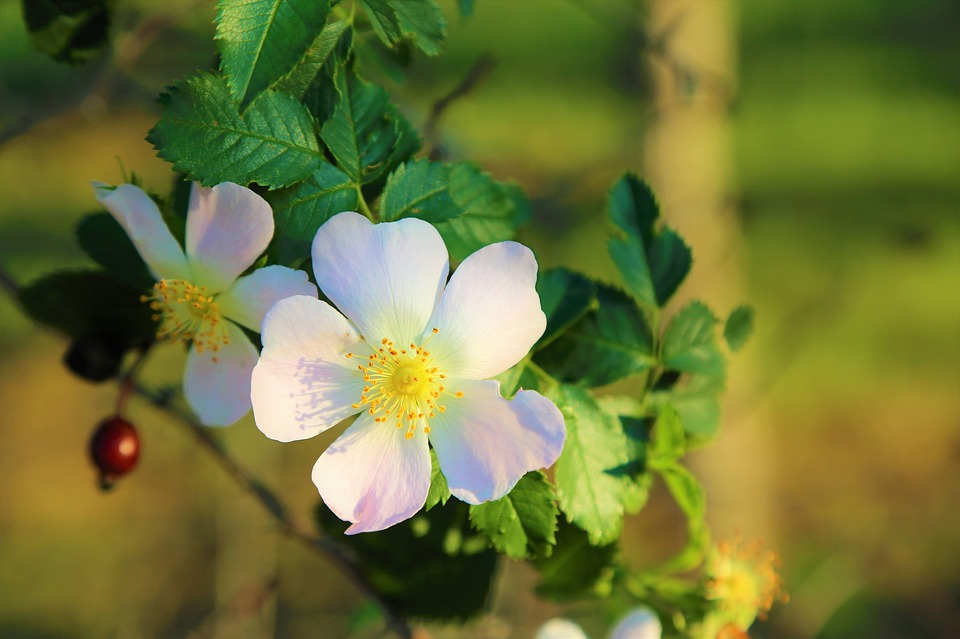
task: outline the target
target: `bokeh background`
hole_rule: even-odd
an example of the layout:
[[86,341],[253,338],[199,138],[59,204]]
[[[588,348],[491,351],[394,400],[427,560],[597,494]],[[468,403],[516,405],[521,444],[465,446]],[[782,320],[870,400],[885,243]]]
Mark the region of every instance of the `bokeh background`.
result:
[[[524,186],[533,201],[533,221],[521,234],[546,267],[564,264],[615,282],[605,250],[604,194],[626,168],[648,177],[661,197],[665,218],[694,244],[694,273],[681,295],[702,297],[722,315],[743,301],[757,308],[757,335],[735,358],[719,441],[689,455],[692,467],[705,484],[716,536],[759,538],[780,552],[789,601],[750,633],[757,637],[911,639],[960,637],[960,61],[960,5],[950,0],[648,0],[476,0],[473,18],[462,21],[448,2],[449,45],[439,60],[416,59],[405,85],[384,81],[413,123],[422,126],[434,101],[451,90],[483,55],[493,56],[495,68],[444,113],[431,144]],[[99,493],[85,452],[89,433],[116,403],[116,387],[81,382],[60,364],[65,342],[26,320],[9,296],[0,296],[0,638],[371,637],[362,600],[331,566],[279,535],[251,498],[236,488],[185,430],[142,402],[133,401],[127,415],[140,427],[144,452],[139,468],[110,494]],[[81,215],[96,210],[88,180],[121,181],[120,162],[155,190],[166,190],[172,174],[142,139],[159,114],[154,99],[164,85],[213,62],[213,2],[119,0],[109,56],[75,69],[56,64],[31,47],[15,0],[0,2],[0,267],[20,283],[55,269],[85,264],[72,232]],[[436,637],[531,637],[542,620],[561,613],[581,621],[594,638],[604,637],[610,621],[595,605],[555,606],[530,595],[536,576],[522,565],[504,564],[487,615],[462,630],[429,627]],[[306,522],[316,498],[308,473],[327,440],[283,445],[264,439],[248,418],[222,433],[226,446],[287,498],[297,517]],[[629,521],[623,555],[639,568],[682,545],[682,524],[661,487],[656,487],[650,507]],[[168,347],[151,357],[147,381],[174,383],[183,355]]]

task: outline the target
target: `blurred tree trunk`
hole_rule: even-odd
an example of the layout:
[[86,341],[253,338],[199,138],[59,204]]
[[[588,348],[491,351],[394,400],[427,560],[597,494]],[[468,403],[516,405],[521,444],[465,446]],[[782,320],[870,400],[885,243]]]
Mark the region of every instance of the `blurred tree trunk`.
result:
[[[647,32],[650,36],[655,115],[647,132],[644,148],[644,173],[660,200],[664,216],[690,243],[694,258],[693,270],[682,291],[685,297],[702,297],[723,318],[738,304],[749,301],[744,291],[745,248],[736,211],[733,126],[728,109],[736,90],[736,6],[730,0],[650,0]],[[692,453],[690,462],[707,487],[708,515],[718,537],[728,537],[739,531],[745,538],[769,537],[775,456],[769,421],[754,409],[757,398],[751,395],[756,368],[750,360],[755,354],[749,347],[733,357],[728,390],[724,403],[722,432],[717,441],[701,452]]]

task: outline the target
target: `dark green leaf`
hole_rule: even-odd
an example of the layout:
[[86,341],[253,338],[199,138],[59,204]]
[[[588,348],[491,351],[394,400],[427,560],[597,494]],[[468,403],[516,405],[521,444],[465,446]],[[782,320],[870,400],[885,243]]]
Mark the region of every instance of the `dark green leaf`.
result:
[[462,211],[461,215],[435,225],[443,238],[450,253],[455,259],[462,260],[475,251],[489,244],[511,239],[526,209],[520,205],[518,190],[494,181],[490,176],[471,164],[459,163],[451,166],[449,177],[449,193],[454,202]]
[[639,460],[632,457],[627,438],[620,420],[617,416],[603,410],[588,391],[574,386],[562,385],[548,394],[563,413],[567,431],[567,435],[563,451],[557,462],[555,476],[560,507],[570,521],[586,531],[592,544],[601,545],[613,542],[619,537],[624,513],[624,501],[627,488],[640,470]]
[[102,270],[57,271],[20,289],[19,299],[25,311],[36,321],[56,329],[73,338],[108,335],[127,348],[153,341],[157,328],[149,306],[140,301],[141,291],[118,282]]
[[304,106],[291,96],[271,91],[262,92],[241,117],[232,100],[224,77],[211,74],[202,74],[178,83],[160,98],[165,108],[160,120],[148,135],[161,157],[173,163],[175,169],[208,186],[227,181],[243,184],[256,182],[269,188],[286,186],[305,179],[320,163],[322,156],[314,132],[313,121]]
[[441,471],[435,451],[431,448],[430,452],[431,458],[431,482],[424,508],[428,511],[438,504],[445,505],[450,498],[451,494],[446,480]]
[[541,345],[548,343],[582,317],[597,305],[597,287],[596,283],[577,273],[564,268],[555,268],[540,274],[536,287],[539,295],[542,309],[547,319],[546,330],[537,343]]
[[473,527],[485,535],[497,551],[511,558],[520,559],[530,556],[549,556],[556,541],[555,536],[558,512],[553,488],[541,471],[534,471],[523,476],[509,494],[500,499],[470,507],[470,519]]
[[233,97],[244,108],[263,91],[294,67],[324,28],[330,9],[328,0],[220,0],[218,6],[217,25],[215,39],[221,54],[221,64]]
[[447,505],[435,507],[383,531],[350,536],[342,535],[347,526],[321,504],[317,512],[320,528],[356,554],[358,561],[357,568],[375,590],[392,606],[406,617],[447,620],[463,620],[480,612],[488,596],[498,554],[486,548],[486,540],[469,529],[467,505],[457,500],[451,500]]
[[441,9],[434,0],[360,0],[374,30],[382,41],[389,46],[394,46],[405,37],[411,37],[418,47],[429,55],[437,55],[445,37],[446,25]]
[[682,308],[672,319],[663,335],[661,356],[664,367],[670,370],[701,374],[722,379],[725,375],[726,363],[725,358],[719,347],[717,333],[717,319],[709,308],[702,302],[695,299]]
[[386,174],[398,164],[408,159],[419,147],[419,141],[409,135],[412,131],[390,102],[386,91],[380,87],[366,82],[350,72],[342,71],[337,73],[335,83],[340,96],[331,116],[323,125],[321,137],[341,168],[358,184],[372,182]]
[[607,286],[598,285],[596,292],[597,308],[588,313],[535,355],[534,360],[558,380],[590,387],[602,386],[631,375],[642,373],[650,369],[655,362],[652,352],[652,339],[648,324],[631,299],[618,290]]
[[73,64],[85,62],[93,57],[107,42],[112,16],[112,3],[108,0],[22,0],[24,21],[36,46],[55,60]]
[[356,210],[358,196],[356,188],[348,176],[331,164],[324,162],[305,181],[295,186],[267,193],[266,198],[273,208],[275,220],[275,231],[268,253],[273,262],[289,266],[299,267],[302,262],[309,257],[313,240],[319,227],[332,216],[344,211]]
[[538,594],[557,600],[568,600],[593,594],[598,584],[611,573],[611,566],[618,550],[615,543],[599,546],[592,545],[589,541],[587,534],[579,528],[561,518],[556,535],[556,545],[552,554],[548,557],[537,558],[534,563],[543,578],[536,589]]
[[752,307],[743,305],[735,308],[727,318],[724,328],[724,337],[729,347],[732,351],[736,351],[743,347],[753,332],[754,326],[754,311]]
[[692,262],[690,250],[679,236],[669,228],[657,229],[656,225],[659,217],[659,206],[649,186],[634,175],[626,174],[611,191],[608,216],[621,233],[609,242],[609,251],[621,274],[628,290],[642,306],[650,308],[664,305],[677,289],[688,273]]
[[[649,419],[637,418],[618,415],[627,441],[627,455],[631,462],[630,471],[624,479],[625,486],[623,499],[624,509],[627,514],[636,514],[644,507],[648,500],[653,477],[647,470],[649,438]],[[603,405],[603,411],[612,412],[607,406]],[[616,411],[612,411],[616,416]]]
[[380,202],[380,217],[382,221],[393,221],[407,217],[415,217],[435,224],[460,215],[463,211],[453,200],[449,191],[451,166],[441,162],[432,162],[426,159],[419,159],[398,167],[388,178]]
[[303,97],[308,88],[326,64],[336,52],[344,37],[350,38],[348,31],[351,25],[345,20],[340,20],[329,24],[323,29],[290,72],[275,82],[271,88],[283,93],[291,95],[299,99]]
[[77,237],[79,245],[91,259],[106,270],[108,274],[119,282],[138,290],[146,290],[154,283],[154,279],[122,226],[109,213],[95,213],[84,217],[77,228]]

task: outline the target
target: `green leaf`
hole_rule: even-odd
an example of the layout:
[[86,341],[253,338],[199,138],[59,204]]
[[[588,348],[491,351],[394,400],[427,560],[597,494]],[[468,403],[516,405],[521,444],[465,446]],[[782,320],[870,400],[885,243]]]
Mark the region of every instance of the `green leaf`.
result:
[[360,0],[377,36],[386,44],[392,47],[405,37],[410,37],[421,50],[432,56],[438,54],[446,32],[446,23],[439,5],[433,0]]
[[109,213],[95,213],[84,217],[79,224],[76,232],[79,245],[90,258],[105,269],[108,274],[119,282],[138,290],[146,290],[154,283],[154,279],[123,227]]
[[93,336],[107,336],[124,347],[129,348],[152,341],[156,335],[157,325],[152,318],[153,313],[148,306],[140,301],[141,291],[118,282],[103,270],[59,271],[41,278],[20,289],[18,296],[24,309],[35,321],[53,328],[75,339]]
[[24,21],[34,43],[40,50],[59,62],[77,64],[90,60],[107,43],[112,16],[112,2],[105,0],[22,0]]
[[687,523],[687,540],[683,548],[673,557],[656,569],[661,572],[680,572],[692,569],[701,563],[709,544],[709,531],[705,523],[706,502],[704,490],[697,479],[684,467],[674,462],[657,470],[677,504],[686,517]]
[[306,180],[292,187],[267,193],[265,197],[274,211],[275,225],[274,235],[267,252],[273,262],[289,266],[297,267],[310,256],[312,243],[317,231],[321,225],[333,216],[344,211],[357,210],[358,193],[351,179],[339,169],[324,161]]
[[392,606],[405,617],[445,620],[463,620],[480,612],[488,596],[498,555],[488,548],[484,538],[470,530],[468,523],[468,507],[462,502],[452,499],[447,505],[435,507],[383,531],[349,536],[342,535],[347,526],[321,504],[317,511],[318,522],[322,530],[353,552],[357,559],[357,568],[371,586]]
[[591,544],[586,533],[579,528],[561,519],[556,534],[556,543],[553,553],[548,557],[536,558],[533,563],[541,574],[541,581],[535,590],[542,596],[557,600],[568,600],[595,593],[599,584],[612,572],[611,567],[618,550],[616,543],[599,546]]
[[493,378],[501,383],[500,393],[504,398],[511,399],[520,389],[531,390],[540,390],[540,378],[527,366],[525,360],[521,362]]
[[676,386],[667,394],[667,401],[675,410],[691,443],[698,444],[713,438],[719,432],[721,413],[721,394],[724,388],[724,378],[701,375],[693,375]]
[[431,482],[424,508],[427,512],[438,504],[445,505],[450,498],[451,494],[446,480],[441,471],[435,451],[431,447],[430,451],[431,459]]
[[516,228],[526,212],[522,196],[517,189],[494,181],[488,174],[467,162],[451,165],[449,177],[449,194],[462,213],[456,217],[435,225],[443,238],[450,254],[457,260],[461,260],[482,247],[497,242],[512,239]]
[[656,226],[659,216],[659,206],[649,186],[634,175],[626,174],[615,186],[611,192],[608,210],[608,217],[620,231],[620,236],[610,240],[609,251],[621,274],[628,290],[641,306],[651,308],[664,305],[675,292],[688,273],[692,262],[691,252],[680,236],[667,227],[658,230]]
[[454,201],[449,191],[451,165],[440,162],[432,162],[426,159],[419,159],[398,167],[388,178],[380,200],[380,217],[382,221],[393,221],[407,217],[415,217],[435,224],[460,215],[463,211]]
[[339,98],[331,116],[323,125],[321,137],[341,168],[358,184],[373,182],[410,157],[419,147],[419,140],[411,136],[412,130],[392,105],[386,92],[383,88],[364,81],[351,72],[341,71],[335,77]]
[[280,78],[270,87],[274,90],[291,95],[299,99],[303,98],[311,84],[330,59],[335,56],[338,48],[344,38],[350,38],[350,23],[344,19],[329,24],[317,35],[313,42],[289,73]]
[[560,409],[564,417],[567,435],[563,451],[557,462],[555,477],[560,508],[571,522],[585,530],[592,544],[601,545],[613,542],[619,537],[624,513],[624,497],[633,476],[640,470],[637,459],[631,457],[627,438],[620,420],[617,416],[603,411],[589,392],[576,386],[562,385],[548,394]]
[[555,268],[540,274],[536,286],[540,298],[541,306],[547,320],[545,332],[538,341],[538,345],[547,344],[582,317],[593,308],[597,306],[597,286],[595,282],[577,273],[564,268]]
[[652,468],[659,468],[675,463],[686,451],[686,441],[684,428],[680,418],[675,409],[668,405],[662,406],[654,426],[652,444],[649,448],[649,463]]
[[511,558],[522,559],[531,556],[549,556],[556,541],[555,536],[558,512],[553,488],[541,471],[536,471],[525,474],[510,492],[500,499],[470,507],[470,520],[474,528],[486,536],[497,551]]
[[695,299],[682,308],[672,319],[663,336],[661,357],[664,366],[669,370],[703,374],[708,376],[721,378],[725,377],[726,363],[725,358],[719,347],[716,328],[718,321],[710,309],[702,302]]
[[623,378],[648,371],[655,362],[652,350],[652,337],[647,321],[631,299],[618,290],[607,286],[598,285],[596,289],[597,308],[590,311],[552,342],[535,354],[534,360],[552,375],[562,381],[592,387],[606,385]]
[[744,305],[736,308],[732,311],[725,322],[723,334],[726,341],[729,347],[732,351],[737,351],[744,346],[750,337],[754,329],[754,308]]
[[215,38],[221,55],[221,66],[227,79],[233,99],[239,103],[242,109],[280,77],[289,72],[305,53],[324,27],[330,8],[327,0],[220,0],[218,4],[217,26]]
[[458,6],[461,17],[465,18],[469,18],[473,12],[474,4],[473,0],[458,0]]
[[269,188],[286,186],[305,179],[320,163],[322,156],[314,132],[313,122],[307,109],[291,96],[271,91],[262,92],[242,116],[231,100],[226,81],[221,75],[202,74],[191,77],[169,89],[161,98],[164,109],[160,120],[146,138],[153,143],[161,157],[173,163],[175,169],[208,186],[227,181],[243,184],[256,182]]

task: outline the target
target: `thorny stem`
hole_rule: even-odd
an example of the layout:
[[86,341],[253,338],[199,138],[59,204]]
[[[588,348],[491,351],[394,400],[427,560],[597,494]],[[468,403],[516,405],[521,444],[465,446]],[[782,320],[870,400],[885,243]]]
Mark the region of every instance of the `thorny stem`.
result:
[[212,455],[218,464],[234,481],[238,486],[250,494],[276,522],[280,532],[327,559],[336,566],[355,588],[375,603],[383,615],[390,630],[403,639],[412,639],[412,631],[406,620],[387,602],[377,593],[356,567],[356,559],[349,551],[332,540],[312,534],[306,530],[288,515],[286,506],[281,499],[250,471],[230,456],[208,429],[197,421],[190,412],[171,404],[171,394],[134,383],[133,392],[175,418],[191,432],[199,443]]

